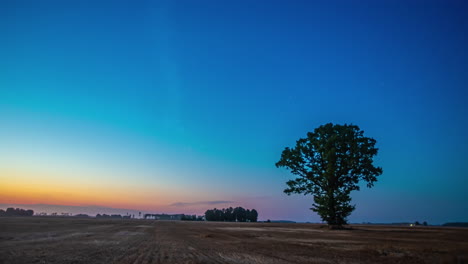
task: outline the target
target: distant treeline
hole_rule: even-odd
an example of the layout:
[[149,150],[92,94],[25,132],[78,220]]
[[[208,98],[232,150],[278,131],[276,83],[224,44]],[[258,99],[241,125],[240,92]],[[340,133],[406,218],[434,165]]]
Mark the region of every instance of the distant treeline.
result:
[[217,209],[215,208],[211,210],[207,210],[205,213],[205,221],[212,221],[243,222],[257,222],[258,212],[254,209],[250,210],[239,207],[234,208],[230,207],[225,209]]
[[75,215],[74,216],[74,217],[83,218],[87,218],[91,217],[87,214],[77,214]]
[[118,219],[127,218],[131,218],[131,217],[130,215],[124,216],[123,216],[119,214],[108,215],[106,214],[98,214],[97,213],[96,218],[107,218]]
[[26,210],[18,208],[7,208],[6,211],[0,209],[0,217],[19,216],[32,216],[34,215],[34,211],[32,210]]
[[441,226],[456,227],[468,227],[468,222],[448,222],[450,223],[446,223]]
[[182,215],[180,220],[185,221],[204,221],[203,216],[191,215],[186,215],[184,214]]

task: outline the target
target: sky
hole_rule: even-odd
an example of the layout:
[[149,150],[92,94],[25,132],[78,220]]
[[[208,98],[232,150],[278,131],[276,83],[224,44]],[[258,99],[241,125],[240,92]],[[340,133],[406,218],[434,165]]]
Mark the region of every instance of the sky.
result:
[[283,149],[324,123],[355,124],[365,131],[365,135],[376,139],[379,153],[374,162],[385,170],[373,188],[364,188],[352,194],[356,210],[348,219],[352,222],[383,222],[424,221],[431,223],[468,220],[468,208],[466,191],[468,171],[468,107],[466,101],[468,97],[468,5],[465,1],[97,1],[6,1],[0,2],[0,204],[46,204],[76,206],[100,206],[153,212],[203,214],[207,209],[239,206],[258,209],[259,218],[319,222],[321,218],[310,210],[312,196],[284,195],[285,182],[294,177],[287,170],[274,167]]

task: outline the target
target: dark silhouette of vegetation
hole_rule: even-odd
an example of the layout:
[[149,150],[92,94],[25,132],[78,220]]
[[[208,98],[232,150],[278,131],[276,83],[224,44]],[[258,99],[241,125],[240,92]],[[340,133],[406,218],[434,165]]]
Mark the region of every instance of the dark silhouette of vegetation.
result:
[[413,225],[416,226],[420,226],[421,225],[426,226],[429,224],[425,221],[422,223],[418,222],[420,221],[415,221]]
[[358,126],[352,125],[336,125],[329,123],[316,128],[313,132],[307,133],[307,137],[297,140],[295,148],[286,147],[282,153],[281,158],[276,164],[277,167],[285,167],[298,178],[287,182],[288,188],[283,191],[288,195],[295,193],[313,196],[314,202],[311,209],[319,215],[332,228],[340,228],[347,223],[347,218],[356,207],[350,204],[351,199],[350,194],[353,190],[360,190],[359,181],[367,182],[367,187],[372,187],[378,176],[382,174],[382,168],[373,166],[373,158],[379,150],[375,147],[376,140],[365,136]]
[[225,209],[217,209],[215,208],[211,210],[207,210],[205,213],[205,221],[212,221],[241,222],[257,222],[258,212],[254,209],[251,210],[247,209],[247,210],[241,207],[234,208],[230,207]]
[[247,213],[247,218],[249,221],[250,222],[257,222],[258,216],[258,212],[254,209],[251,210],[251,211]]
[[104,214],[100,215],[102,214],[98,214],[97,213],[96,218],[105,218],[120,219],[124,218],[125,217],[121,217],[123,216],[119,214],[118,215],[116,214],[110,215]]
[[0,217],[4,217],[19,216],[32,216],[34,215],[34,211],[32,210],[26,210],[18,208],[7,208],[6,211],[0,209]]
[[179,220],[186,221],[204,221],[203,216],[191,215],[184,215],[186,214],[182,215],[181,219]]
[[441,226],[454,227],[468,227],[468,222],[451,222],[447,223],[445,223]]
[[77,214],[73,217],[83,218],[87,218],[90,216],[86,214]]

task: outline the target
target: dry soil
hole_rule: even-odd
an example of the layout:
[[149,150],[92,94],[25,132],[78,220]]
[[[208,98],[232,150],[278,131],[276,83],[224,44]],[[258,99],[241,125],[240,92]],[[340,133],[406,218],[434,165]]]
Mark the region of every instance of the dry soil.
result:
[[357,225],[351,226],[352,230],[329,230],[324,226],[316,224],[247,223],[188,222],[176,221],[121,220],[26,217],[22,218],[0,218],[0,263],[468,263],[468,229],[460,228]]

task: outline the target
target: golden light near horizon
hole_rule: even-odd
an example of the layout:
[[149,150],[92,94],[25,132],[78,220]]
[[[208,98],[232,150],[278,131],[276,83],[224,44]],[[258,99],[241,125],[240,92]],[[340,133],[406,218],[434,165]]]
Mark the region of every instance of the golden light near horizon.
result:
[[[287,218],[299,221],[320,221],[320,217],[310,210],[311,196],[286,197],[282,191],[292,175],[275,167],[284,146],[291,146],[298,137],[323,124],[356,124],[377,140],[379,155],[375,162],[386,171],[371,192],[361,191],[352,198],[358,207],[349,220],[383,222],[427,216],[427,221],[441,223],[449,219],[468,218],[464,198],[466,182],[467,111],[466,36],[466,1],[437,1],[420,5],[411,1],[388,4],[375,1],[356,5],[352,10],[342,5],[303,0],[291,5],[287,0],[274,5],[254,0],[247,9],[244,3],[215,1],[198,8],[200,4],[175,4],[171,1],[149,1],[144,3],[93,1],[77,4],[66,1],[50,2],[46,0],[26,4],[22,1],[0,1],[0,82],[0,203],[40,203],[79,204],[166,210],[186,210],[202,212],[218,201],[236,201],[237,205],[254,204],[270,218]],[[386,210],[381,205],[388,202],[394,210]],[[269,197],[269,202],[257,197]],[[187,206],[174,208],[171,204]]]
[[2,183],[0,186],[0,200],[4,202],[31,204],[34,203],[45,203],[71,205],[105,205],[110,207],[125,208],[146,208],[163,207],[173,202],[175,198],[173,192],[164,188],[159,188],[156,186],[148,186],[145,188],[130,188],[128,185],[120,183],[94,182],[80,181],[75,177],[71,177],[65,174],[55,174],[44,172],[20,170],[7,169],[0,169],[0,180]]

